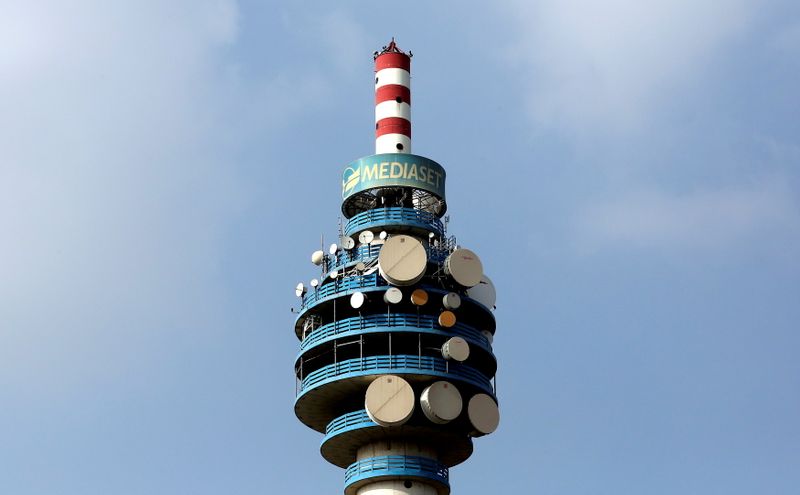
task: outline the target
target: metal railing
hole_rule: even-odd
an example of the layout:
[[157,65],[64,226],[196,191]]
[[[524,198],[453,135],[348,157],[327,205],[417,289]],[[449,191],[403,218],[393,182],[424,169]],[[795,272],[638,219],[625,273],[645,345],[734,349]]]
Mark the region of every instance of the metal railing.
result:
[[429,458],[417,456],[393,455],[388,455],[362,459],[352,464],[345,470],[345,483],[346,487],[360,480],[383,476],[405,476],[426,478],[440,483],[449,487],[449,470],[444,464]]
[[391,207],[389,208],[378,208],[365,211],[354,216],[349,220],[345,226],[345,234],[349,235],[369,228],[390,225],[404,225],[416,227],[435,232],[440,238],[444,233],[444,226],[440,219],[433,213],[406,207]]
[[365,275],[351,276],[337,279],[330,283],[325,284],[312,291],[308,292],[303,296],[301,308],[303,309],[317,302],[342,292],[354,291],[358,289],[373,288],[387,285],[384,280],[374,273],[369,275]]
[[438,324],[438,319],[428,315],[398,314],[385,314],[381,313],[362,317],[352,317],[323,325],[307,334],[300,347],[302,351],[326,339],[347,333],[383,327],[390,328],[407,327],[415,330],[428,329],[445,332],[461,336],[488,349],[489,345],[487,338],[479,331],[474,328],[459,322],[452,327],[446,329]]
[[343,415],[332,420],[326,427],[325,435],[327,437],[335,435],[342,431],[357,425],[370,426],[379,426],[372,421],[366,411],[367,410],[360,410]]
[[373,356],[362,358],[357,358],[331,364],[314,371],[301,380],[298,392],[298,397],[310,389],[332,379],[339,379],[349,376],[359,376],[384,373],[409,374],[421,373],[448,378],[455,377],[479,387],[490,394],[494,395],[493,385],[488,377],[471,367],[463,364],[451,363],[440,357],[403,355],[395,356]]

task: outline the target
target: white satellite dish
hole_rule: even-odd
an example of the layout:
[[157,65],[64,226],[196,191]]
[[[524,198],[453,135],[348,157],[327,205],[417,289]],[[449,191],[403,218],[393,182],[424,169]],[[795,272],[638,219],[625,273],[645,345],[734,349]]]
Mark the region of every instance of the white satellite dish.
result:
[[312,287],[316,289],[317,288],[319,284],[319,280],[315,278],[310,281],[311,288]]
[[366,296],[361,292],[356,292],[351,295],[350,302],[351,308],[357,309],[361,308],[366,300]]
[[491,346],[493,343],[494,336],[491,332],[487,330],[484,330],[480,332],[488,341],[488,342]]
[[365,230],[359,234],[359,241],[363,244],[369,244],[373,241],[374,237],[374,236],[373,232],[369,230]]
[[329,252],[331,255],[335,255],[337,253],[338,247],[336,243],[332,243],[329,248]]
[[354,248],[356,244],[353,238],[349,236],[345,236],[341,238],[340,243],[343,248],[347,250],[350,250]]
[[409,420],[414,411],[415,401],[414,392],[409,383],[401,377],[393,375],[382,375],[375,379],[368,387],[365,396],[365,408],[368,415],[371,420],[381,426],[388,427],[400,426]]
[[482,264],[478,256],[473,252],[467,249],[459,248],[451,253],[446,259],[444,263],[444,272],[449,275],[460,285],[467,287],[473,287],[479,283],[483,274]]
[[465,361],[469,357],[470,351],[468,343],[462,337],[452,337],[445,342],[441,349],[442,355],[445,359],[461,362]]
[[392,285],[405,286],[414,284],[424,276],[427,265],[427,254],[423,245],[416,239],[407,235],[397,235],[388,239],[380,249],[378,260],[379,274]]
[[354,267],[357,272],[363,272],[366,270],[366,266],[365,263],[361,262],[357,262]]
[[443,304],[446,309],[450,310],[454,310],[459,308],[461,304],[461,298],[457,293],[451,292],[443,295]]
[[494,285],[487,275],[483,275],[479,283],[473,287],[470,288],[466,291],[468,296],[491,310],[495,309],[496,299],[496,290]]
[[339,275],[338,270],[334,270],[329,273],[330,278],[335,280],[336,279],[337,279]]
[[383,297],[384,301],[388,304],[397,304],[401,302],[403,295],[401,290],[395,287],[391,287],[385,292]]
[[296,286],[295,293],[297,297],[302,297],[307,291],[307,289],[302,282]]
[[385,231],[381,231],[379,235],[379,238],[382,240],[386,240],[388,236],[388,233]]
[[475,430],[474,435],[477,436],[489,434],[495,431],[499,424],[499,409],[496,402],[489,395],[480,393],[475,395],[470,399],[467,407],[469,420],[472,426]]
[[424,415],[432,422],[436,424],[445,424],[455,419],[460,415],[463,408],[463,403],[461,395],[456,386],[449,382],[445,381],[437,381],[424,389],[420,397],[420,402]]
[[321,265],[323,261],[324,257],[324,252],[321,250],[317,250],[319,251],[314,251],[311,256],[311,262],[316,265]]

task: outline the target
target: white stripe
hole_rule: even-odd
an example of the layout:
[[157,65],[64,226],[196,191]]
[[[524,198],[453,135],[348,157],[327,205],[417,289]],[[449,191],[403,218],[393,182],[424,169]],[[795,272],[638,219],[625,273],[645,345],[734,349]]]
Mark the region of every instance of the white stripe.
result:
[[375,121],[376,123],[382,119],[386,118],[395,117],[403,118],[410,121],[410,105],[404,102],[402,103],[397,103],[394,99],[377,104],[375,108]]
[[410,89],[410,73],[404,69],[394,68],[388,68],[380,70],[376,74],[376,82],[375,87],[376,89],[383,86],[395,84],[404,86]]
[[[376,138],[376,154],[389,153],[404,153],[411,154],[411,142],[410,138],[402,134],[386,134]],[[400,151],[397,147],[398,142],[403,145],[403,149]]]

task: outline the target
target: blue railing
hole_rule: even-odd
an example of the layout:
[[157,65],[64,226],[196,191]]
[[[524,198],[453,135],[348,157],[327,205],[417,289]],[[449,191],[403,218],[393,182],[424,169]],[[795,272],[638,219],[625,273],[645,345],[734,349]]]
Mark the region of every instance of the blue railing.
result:
[[336,418],[327,425],[325,433],[326,438],[340,433],[348,429],[358,426],[362,427],[367,426],[379,426],[372,421],[366,411],[367,410],[360,410],[358,411],[352,412]]
[[360,289],[375,288],[386,285],[386,282],[375,273],[369,275],[344,277],[325,284],[305,294],[302,299],[302,307],[303,309],[317,302],[337,294]]
[[441,484],[449,488],[449,470],[444,464],[429,458],[417,456],[389,455],[362,459],[350,465],[345,472],[345,488],[359,481],[370,478],[391,476],[424,478]]
[[440,357],[426,356],[399,355],[395,356],[373,356],[362,358],[357,358],[331,364],[314,371],[302,379],[298,393],[298,397],[310,389],[328,382],[347,377],[353,377],[384,373],[405,374],[425,374],[450,379],[454,377],[480,388],[493,396],[494,392],[492,385],[488,377],[471,367],[463,364],[451,363]]
[[434,232],[440,237],[444,234],[444,227],[441,221],[435,214],[421,210],[412,208],[398,207],[380,208],[365,211],[356,215],[349,220],[345,227],[345,234],[350,235],[368,229],[387,226],[406,226],[415,227]]
[[353,332],[357,332],[381,327],[390,328],[407,327],[415,330],[427,329],[459,335],[487,349],[489,345],[488,341],[484,335],[474,328],[459,322],[452,327],[445,329],[438,324],[438,319],[428,315],[398,314],[376,314],[363,317],[354,317],[323,325],[309,333],[301,344],[301,352],[310,347],[329,338]]

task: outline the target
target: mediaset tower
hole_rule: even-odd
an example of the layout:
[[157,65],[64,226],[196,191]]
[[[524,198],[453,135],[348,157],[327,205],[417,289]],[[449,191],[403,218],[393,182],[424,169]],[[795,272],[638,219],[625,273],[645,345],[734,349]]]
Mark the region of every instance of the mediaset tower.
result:
[[300,421],[323,434],[320,452],[327,461],[345,469],[345,495],[449,495],[449,468],[466,460],[473,452],[473,438],[494,432],[500,420],[494,380],[497,364],[492,348],[495,329],[495,289],[476,254],[458,245],[446,232],[445,170],[433,160],[411,153],[410,53],[402,52],[393,41],[375,54],[375,154],[354,161],[345,167],[342,178],[342,213],[347,221],[340,227],[338,242],[311,255],[311,262],[321,267],[321,276],[295,288],[301,304],[294,327],[301,346],[294,366],[297,380],[295,412]]

